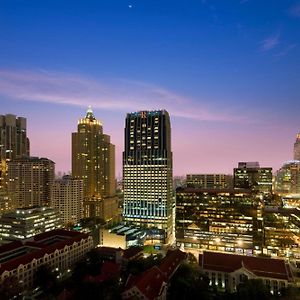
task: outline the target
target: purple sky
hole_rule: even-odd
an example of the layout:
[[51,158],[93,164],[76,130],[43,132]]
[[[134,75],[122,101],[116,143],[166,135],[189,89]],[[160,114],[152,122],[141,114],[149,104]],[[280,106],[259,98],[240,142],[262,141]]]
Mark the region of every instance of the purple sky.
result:
[[27,118],[32,155],[48,157],[56,162],[56,170],[69,172],[71,163],[71,132],[76,131],[77,121],[84,116],[88,105],[92,105],[96,117],[104,122],[104,132],[110,134],[112,142],[116,145],[116,174],[121,176],[124,120],[127,112],[140,110],[167,109],[171,117],[174,174],[220,172],[231,173],[239,161],[259,161],[262,166],[270,166],[277,170],[283,162],[292,158],[293,143],[300,128],[300,35],[300,2],[291,0],[282,1],[264,0],[228,0],[191,0],[188,5],[183,1],[130,1],[115,0],[91,1],[28,1],[12,0],[0,2],[0,25],[1,33],[0,62],[0,114],[12,113]]

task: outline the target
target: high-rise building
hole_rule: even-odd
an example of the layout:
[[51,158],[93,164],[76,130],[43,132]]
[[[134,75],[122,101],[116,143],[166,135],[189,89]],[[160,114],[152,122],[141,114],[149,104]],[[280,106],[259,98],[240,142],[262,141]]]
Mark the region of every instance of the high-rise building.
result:
[[275,191],[280,194],[285,195],[299,195],[300,193],[300,161],[296,160],[291,160],[293,161],[288,161],[284,163],[282,167],[276,172],[275,183]]
[[173,207],[172,178],[171,126],[170,125],[170,118],[168,112],[164,110],[158,111],[142,111],[127,114],[125,125],[125,149],[123,153],[123,173],[124,195],[124,203],[123,214],[125,221],[142,227],[155,228],[164,230],[165,234],[165,243],[171,237],[173,224],[173,215],[172,211]]
[[201,188],[208,189],[221,189],[232,188],[233,184],[233,177],[232,175],[220,174],[187,174],[186,179],[186,183],[187,187]]
[[61,179],[57,180],[56,179],[53,185],[51,196],[51,207],[55,208],[59,212],[61,220],[65,225],[74,224],[78,223],[83,216],[83,180],[78,179],[74,179],[69,176],[65,176]]
[[47,158],[29,157],[25,157],[23,158],[19,158],[12,161],[8,162],[8,191],[13,200],[14,206],[16,208],[22,208],[34,206],[50,206],[51,190],[55,175],[55,163]]
[[29,156],[29,140],[27,137],[26,118],[21,117],[17,117],[11,114],[5,115],[0,115],[0,211],[4,211],[12,209],[12,204],[11,200],[8,196],[7,191],[7,163],[12,160],[26,156]]
[[103,127],[101,122],[96,119],[91,108],[89,107],[86,116],[78,121],[77,132],[72,133],[72,176],[76,179],[83,179],[84,203],[84,217],[99,217],[107,221],[115,216],[117,212],[118,202],[116,195],[115,176],[115,147],[110,141],[110,136],[103,133]]
[[0,237],[5,240],[20,240],[33,237],[38,234],[60,228],[61,226],[61,221],[59,217],[58,212],[52,208],[48,207],[31,207],[29,208],[19,208],[14,211],[3,214],[0,218]]
[[300,133],[298,133],[296,139],[295,143],[294,144],[294,160],[296,160],[300,161]]
[[238,162],[238,168],[234,168],[234,188],[241,188],[250,189],[253,191],[263,193],[272,193],[272,168],[266,167],[260,167],[259,162]]

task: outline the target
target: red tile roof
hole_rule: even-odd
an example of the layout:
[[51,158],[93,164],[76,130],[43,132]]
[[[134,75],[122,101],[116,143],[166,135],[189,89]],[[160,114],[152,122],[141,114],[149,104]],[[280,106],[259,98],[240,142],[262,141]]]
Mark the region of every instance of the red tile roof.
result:
[[287,280],[291,279],[289,267],[284,260],[280,259],[276,259],[256,257],[221,253],[213,252],[209,252],[205,251],[203,255],[199,255],[199,263],[202,268],[206,270],[212,270],[229,273],[233,272],[243,267],[257,276],[262,277],[281,279]]
[[180,264],[187,256],[187,254],[177,249],[178,250],[169,250],[166,256],[161,263],[159,267],[155,266],[150,269],[145,271],[142,275],[138,276],[129,276],[126,286],[126,292],[134,287],[135,287],[148,299],[154,299],[160,295],[163,285],[167,283],[170,279]]
[[145,299],[154,299],[159,296],[159,295],[164,284],[165,283],[167,283],[167,278],[156,265],[150,269],[144,272],[137,280],[135,284],[136,288],[147,298]]
[[123,257],[124,259],[128,259],[129,260],[134,258],[143,252],[143,248],[141,247],[131,247],[125,250],[124,251]]
[[159,267],[162,272],[166,275],[169,280],[171,276],[172,276],[180,264],[182,260],[186,259],[187,255],[185,252],[183,252],[178,249],[175,250],[169,250],[166,255]]
[[[34,237],[34,241],[29,241],[22,244],[22,242],[12,242],[10,247],[10,251],[15,250],[19,248],[26,247],[31,250],[31,251],[13,259],[9,260],[5,262],[0,265],[0,275],[5,271],[10,271],[17,268],[20,264],[24,265],[30,263],[34,259],[38,259],[42,257],[47,253],[48,254],[54,253],[56,249],[58,250],[63,249],[66,245],[68,246],[72,244],[88,237],[88,234],[84,234],[79,232],[74,232],[63,230],[55,230],[40,234]],[[67,238],[61,241],[56,242],[50,245],[43,244],[43,240],[47,238],[55,237],[56,236],[62,236]],[[0,253],[4,253],[2,249],[7,249],[8,244],[0,247]],[[7,248],[1,248],[5,246]]]

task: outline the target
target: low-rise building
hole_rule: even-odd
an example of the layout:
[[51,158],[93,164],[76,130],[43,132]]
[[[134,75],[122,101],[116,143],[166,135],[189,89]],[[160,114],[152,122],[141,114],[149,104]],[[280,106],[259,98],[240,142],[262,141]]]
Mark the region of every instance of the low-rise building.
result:
[[204,249],[247,254],[258,253],[261,251],[263,237],[262,224],[262,205],[260,201],[250,190],[240,189],[208,189],[186,188],[178,188],[176,192],[176,242],[178,247],[183,247],[187,249],[200,250]]
[[14,277],[23,289],[31,289],[34,284],[35,274],[38,268],[43,265],[47,265],[52,270],[56,269],[59,273],[63,274],[78,261],[83,258],[85,254],[93,248],[93,244],[92,237],[86,234],[59,229],[40,234],[35,236],[29,241],[24,242],[20,241],[15,241],[0,247],[0,284],[7,278]]
[[210,285],[226,290],[230,292],[235,292],[238,285],[249,279],[261,279],[265,285],[269,287],[271,293],[275,295],[279,294],[281,290],[287,287],[294,282],[293,276],[289,265],[286,261],[279,259],[264,258],[258,257],[238,255],[205,251],[199,255],[199,264],[201,269],[209,277]]
[[199,188],[210,189],[223,189],[232,188],[233,186],[233,177],[232,175],[222,174],[187,174],[186,179],[186,186],[189,187]]
[[159,266],[154,266],[138,276],[134,276],[130,275],[127,281],[126,285],[125,290],[122,294],[122,299],[133,299],[156,300],[165,300],[167,297],[167,291],[170,280],[176,271],[183,261],[187,258],[187,254],[177,249],[178,250],[169,250],[163,260]]
[[30,207],[28,208],[19,208],[14,211],[3,214],[0,218],[0,238],[4,240],[20,240],[30,238],[38,234],[60,228],[61,226],[61,221],[57,212],[57,211],[52,208],[48,207]]
[[119,225],[110,229],[101,228],[99,232],[100,232],[100,236],[99,240],[101,246],[114,247],[119,248],[126,249],[133,246],[144,246],[144,241],[146,237],[146,232],[139,228],[133,226]]

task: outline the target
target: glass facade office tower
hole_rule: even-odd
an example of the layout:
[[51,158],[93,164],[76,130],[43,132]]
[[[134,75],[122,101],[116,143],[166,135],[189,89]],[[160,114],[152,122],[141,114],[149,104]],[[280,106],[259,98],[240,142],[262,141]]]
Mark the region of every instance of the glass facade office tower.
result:
[[84,217],[99,217],[107,221],[116,214],[118,202],[117,201],[115,183],[115,146],[110,143],[110,136],[103,133],[102,123],[94,117],[93,112],[89,106],[86,116],[78,121],[77,132],[72,133],[72,175],[74,179],[83,179],[84,203]]
[[300,133],[298,133],[296,138],[296,142],[294,144],[294,160],[296,160],[300,161]]
[[165,243],[171,237],[173,224],[172,215],[173,198],[172,187],[172,163],[170,118],[167,111],[162,110],[160,111],[143,111],[132,113],[128,113],[125,122],[125,149],[123,153],[123,165],[124,205],[123,214],[125,221],[142,227],[163,229],[165,233]]

